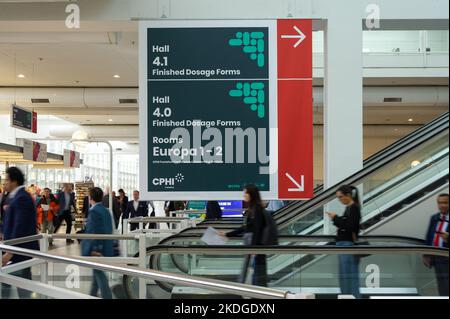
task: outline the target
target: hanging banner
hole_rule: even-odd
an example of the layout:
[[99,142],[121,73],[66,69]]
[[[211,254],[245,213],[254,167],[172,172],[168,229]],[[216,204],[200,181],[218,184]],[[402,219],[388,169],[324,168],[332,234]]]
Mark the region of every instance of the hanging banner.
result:
[[28,160],[35,162],[46,162],[47,160],[47,145],[45,144],[32,141],[24,139],[23,142],[23,159]]
[[28,132],[37,133],[37,113],[22,107],[12,104],[11,107],[11,127],[17,128]]
[[146,200],[183,200],[187,199],[222,200],[242,199],[242,188],[250,182],[260,189],[264,199],[307,199],[313,196],[313,147],[312,86],[312,21],[299,19],[274,20],[154,21],[140,23],[140,99],[140,181],[141,197]]
[[80,166],[80,153],[78,152],[66,149],[64,149],[64,166],[66,167],[75,168],[79,168]]

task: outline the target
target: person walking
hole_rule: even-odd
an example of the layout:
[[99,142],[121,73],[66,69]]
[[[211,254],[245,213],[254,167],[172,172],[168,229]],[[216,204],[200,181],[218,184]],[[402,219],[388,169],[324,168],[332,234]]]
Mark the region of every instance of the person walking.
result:
[[[54,232],[57,233],[61,225],[63,220],[66,222],[66,234],[70,234],[72,227],[72,210],[73,208],[75,215],[77,210],[75,202],[75,195],[72,190],[72,184],[65,184],[64,188],[64,192],[61,192],[58,197],[59,201],[59,206],[60,206],[58,214],[55,219],[55,227]],[[66,243],[73,243],[73,239],[66,239]]]
[[[431,217],[429,223],[425,241],[427,245],[439,248],[449,249],[448,243],[449,231],[448,227],[449,225],[449,194],[444,193],[437,196],[437,203],[439,212]],[[449,296],[449,261],[448,257],[434,256],[424,256],[423,260],[426,267],[430,268],[434,267],[436,275],[438,290],[440,296]]]
[[[225,235],[227,237],[234,237],[243,234],[244,245],[264,245],[264,229],[267,225],[264,209],[259,190],[255,185],[250,184],[244,187],[244,200],[247,204],[247,208],[245,212],[244,223],[241,227],[228,233],[220,232],[221,235]],[[244,283],[246,279],[249,264],[252,264],[254,271],[252,281],[252,285],[267,286],[267,270],[266,255],[247,255],[244,261],[242,272],[239,278],[239,282]]]
[[[114,219],[114,227],[116,228],[119,226],[119,222],[121,214],[122,214],[119,202],[117,198],[113,195],[112,198],[112,215]],[[103,198],[102,202],[105,207],[109,209],[109,199],[110,195],[109,188],[106,188],[106,193]]]
[[126,212],[127,208],[127,207],[129,200],[125,193],[123,189],[119,189],[118,192],[119,194],[118,199],[120,207],[121,213],[123,214]]
[[[361,210],[358,192],[356,187],[348,185],[342,185],[337,190],[336,195],[338,199],[346,208],[343,215],[339,216],[334,212],[326,212],[337,228],[336,245],[340,247],[349,247],[354,246],[358,239],[360,228]],[[359,283],[359,259],[357,256],[350,254],[343,254],[338,256],[339,262],[339,281],[342,294],[351,294],[357,299],[361,298]]]
[[[41,233],[45,233],[52,234],[54,233],[54,225],[53,220],[59,209],[59,207],[54,196],[49,188],[44,188],[44,194],[41,196],[37,206],[37,222],[40,228]],[[52,246],[53,239],[49,237],[49,245]]]
[[[110,213],[107,208],[103,206],[102,202],[103,198],[103,192],[99,187],[94,187],[89,192],[89,194],[92,206],[90,209],[86,226],[85,234],[113,234],[113,221]],[[81,241],[82,256],[86,256],[105,257],[110,257],[114,256],[113,240],[105,240],[85,239]],[[99,289],[103,299],[112,299],[112,293],[106,275],[102,270],[93,269],[93,279],[90,294],[96,297]]]
[[[24,181],[24,176],[21,170],[16,167],[9,167],[6,171],[5,189],[9,194],[5,204],[5,210],[3,224],[3,239],[8,240],[37,234],[37,220],[35,203],[31,195],[25,190]],[[2,255],[2,266],[17,263],[31,259],[31,257],[11,253],[7,252]],[[11,275],[32,280],[31,267],[13,272]],[[28,249],[39,250],[39,245],[38,241],[30,241],[15,245],[15,246]],[[7,284],[2,284],[2,299],[9,299],[11,292],[11,286]],[[18,288],[18,292],[19,298],[24,299],[31,297],[31,291]]]

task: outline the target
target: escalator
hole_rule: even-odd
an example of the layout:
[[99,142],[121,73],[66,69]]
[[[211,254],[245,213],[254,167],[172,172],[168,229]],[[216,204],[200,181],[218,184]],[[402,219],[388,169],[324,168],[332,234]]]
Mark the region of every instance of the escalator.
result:
[[[274,219],[279,223],[284,222],[296,215],[304,215],[303,211],[321,201],[327,201],[330,197],[334,197],[335,192],[339,185],[346,184],[354,185],[363,177],[372,174],[371,178],[366,178],[366,187],[363,190],[363,203],[367,202],[367,195],[371,196],[371,200],[375,194],[367,194],[373,188],[379,183],[387,182],[391,177],[397,184],[403,182],[395,178],[397,174],[399,178],[407,176],[410,173],[415,173],[414,168],[409,165],[414,161],[419,161],[428,157],[432,161],[424,162],[422,160],[416,169],[426,169],[426,165],[432,165],[436,163],[435,159],[427,154],[427,148],[422,145],[429,140],[443,134],[448,136],[448,125],[449,117],[448,112],[425,125],[373,155],[364,161],[362,170],[349,177],[336,185],[326,190],[321,186],[314,189],[314,198],[308,201],[294,201],[281,209],[273,213]],[[199,224],[198,227],[184,230],[179,233],[189,233],[201,231],[208,227],[221,228],[233,228],[242,223],[242,218],[227,218],[220,221],[205,221]],[[442,148],[444,151],[441,155],[448,158],[448,144],[442,143]],[[391,176],[372,173],[382,171],[383,167],[387,167]],[[399,156],[403,156],[402,160],[390,165],[389,162],[394,161]],[[377,192],[383,191],[383,188],[378,187]],[[385,186],[395,187],[395,185],[387,184]],[[421,149],[417,151],[412,151],[417,147]],[[376,182],[377,178],[385,179]],[[445,153],[445,148],[447,148],[447,156]],[[367,184],[371,182],[373,186]]]
[[[186,273],[207,278],[218,278],[232,282],[236,282],[245,255],[250,251],[256,254],[265,254],[267,258],[268,279],[270,288],[297,293],[302,292],[314,293],[317,298],[335,298],[340,293],[338,274],[338,254],[352,254],[360,256],[359,273],[362,297],[375,296],[438,296],[437,284],[434,271],[424,266],[422,260],[422,255],[448,257],[448,249],[436,248],[423,245],[423,240],[397,236],[364,236],[363,240],[369,244],[344,248],[332,245],[332,236],[286,236],[281,239],[281,246],[258,246],[246,247],[236,244],[221,246],[190,245],[188,249],[183,245],[160,245],[149,248],[150,267],[171,273]],[[234,298],[231,296],[215,296],[213,292],[158,282],[159,287],[171,292],[172,298]],[[277,261],[281,257],[291,260],[289,272],[296,274],[285,280],[286,272],[274,271],[279,265]],[[135,296],[138,290],[137,280],[128,276],[126,285],[128,296]],[[221,268],[211,268],[211,259],[220,264]],[[173,264],[173,256],[177,256],[178,267]],[[187,268],[183,272],[178,268]],[[195,236],[189,240],[195,241]]]
[[[324,212],[331,209],[339,211],[344,209],[336,206],[335,193],[340,184],[350,184],[359,188],[362,200],[362,234],[368,234],[393,220],[408,216],[409,211],[419,203],[430,201],[437,192],[448,189],[448,112],[432,122],[424,126],[365,161],[364,168],[335,186],[328,189],[317,189],[314,198],[308,201],[295,202],[273,213],[282,237],[280,246],[289,246],[304,245],[304,236],[330,234],[333,230],[324,218]],[[237,227],[242,221],[236,219],[232,221],[210,222],[201,223],[198,227],[185,230],[176,235],[166,238],[160,243],[161,247],[183,247],[187,253],[168,254],[157,262],[153,259],[148,260],[151,268],[167,271],[191,273],[192,268],[187,267],[185,256],[196,246],[201,246],[200,237],[207,227],[227,229]],[[271,277],[269,285],[283,284],[287,286],[302,282],[302,274],[306,268],[312,269],[321,264],[321,260],[301,255],[274,254],[270,259],[268,270]],[[239,271],[242,257],[228,256],[218,258],[205,252],[197,263],[204,265],[196,270],[195,275],[212,276],[223,279],[232,280]],[[123,277],[127,287],[132,287],[132,278]],[[240,243],[238,239],[229,241],[230,247]],[[329,240],[314,243],[320,246],[333,241]],[[171,291],[173,287],[162,285],[163,289]],[[226,265],[231,265],[232,270],[228,271]],[[398,233],[390,229],[389,234]],[[415,233],[412,237],[421,237]],[[154,247],[148,247],[150,253]],[[416,241],[413,245],[421,245]],[[204,250],[210,248],[203,245]]]

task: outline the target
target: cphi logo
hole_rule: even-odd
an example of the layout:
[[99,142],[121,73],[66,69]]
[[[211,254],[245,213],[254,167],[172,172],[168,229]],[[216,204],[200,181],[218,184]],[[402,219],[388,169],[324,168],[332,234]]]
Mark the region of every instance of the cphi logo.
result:
[[178,173],[177,175],[176,173],[175,180],[176,182],[181,183],[183,180],[184,182],[184,175],[180,173]]
[[152,183],[156,186],[174,186],[176,182],[177,183],[180,183],[184,181],[184,175],[180,173],[179,173],[174,176],[176,177],[168,178],[163,177],[157,178],[153,178]]

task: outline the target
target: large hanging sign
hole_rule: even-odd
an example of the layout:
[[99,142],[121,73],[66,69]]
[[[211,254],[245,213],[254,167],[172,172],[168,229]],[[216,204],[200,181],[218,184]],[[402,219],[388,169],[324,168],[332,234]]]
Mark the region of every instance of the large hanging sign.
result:
[[313,177],[312,72],[312,20],[289,19],[285,20],[231,21],[156,21],[140,23],[139,67],[140,73],[140,179],[141,197],[147,200],[219,199],[223,200],[242,199],[242,188],[249,183],[257,184],[265,199],[306,199],[312,197]]
[[47,160],[47,145],[42,143],[40,143],[33,141],[24,139],[23,142],[23,159],[28,160],[35,162],[46,162]]
[[79,168],[80,166],[80,153],[78,152],[66,149],[64,149],[64,155],[63,153],[64,162],[64,166],[66,167],[75,168]]
[[17,128],[28,132],[37,133],[37,113],[22,107],[12,104],[11,107],[11,127]]

